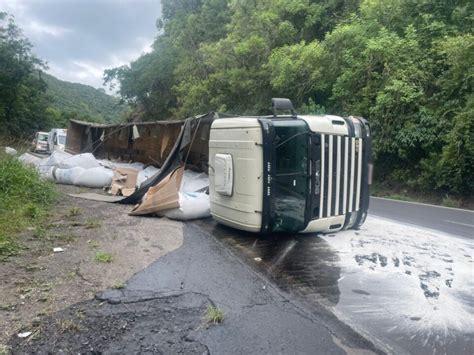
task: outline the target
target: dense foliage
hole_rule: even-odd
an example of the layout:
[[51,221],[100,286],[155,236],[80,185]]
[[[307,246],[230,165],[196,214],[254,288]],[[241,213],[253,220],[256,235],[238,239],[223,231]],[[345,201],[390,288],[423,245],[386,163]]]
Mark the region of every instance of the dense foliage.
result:
[[77,118],[90,121],[103,122],[117,121],[123,118],[125,108],[119,105],[119,100],[105,94],[105,92],[85,85],[64,82],[44,73],[47,68],[46,63],[36,57],[32,51],[32,44],[23,35],[11,16],[0,12],[0,136],[29,137],[37,130],[48,130],[54,127],[65,127],[69,118]]
[[473,82],[474,76],[473,1],[406,0],[162,0],[163,17],[158,20],[159,35],[154,44],[154,50],[128,65],[106,71],[105,80],[113,86],[119,83],[117,92],[147,119],[163,119],[171,116],[182,117],[211,110],[257,114],[266,112],[271,97],[290,97],[301,112],[361,115],[369,119],[373,128],[377,179],[386,183],[399,183],[426,191],[436,190],[471,195],[474,190],[473,168],[474,164],[473,122],[474,110]]

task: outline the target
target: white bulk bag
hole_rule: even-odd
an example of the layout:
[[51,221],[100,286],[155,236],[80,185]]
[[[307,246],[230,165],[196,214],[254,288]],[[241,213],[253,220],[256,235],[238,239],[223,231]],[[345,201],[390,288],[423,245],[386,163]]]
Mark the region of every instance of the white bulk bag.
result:
[[86,169],[96,168],[101,166],[92,153],[84,153],[82,154],[74,155],[67,158],[61,160],[59,164],[60,168],[67,168],[80,167]]
[[[101,188],[110,186],[114,175],[113,171],[109,169],[100,166],[94,168],[86,169],[74,176],[73,181],[73,185],[94,188]],[[73,168],[69,170],[75,169],[79,169],[77,168]]]
[[205,189],[209,186],[209,176],[205,173],[197,173],[190,170],[185,170],[181,187],[180,191],[185,192],[194,192]]
[[24,164],[29,165],[36,167],[38,167],[42,160],[42,158],[40,158],[27,152],[18,157],[18,160]]
[[193,193],[179,192],[179,203],[180,207],[178,208],[171,209],[158,212],[157,215],[166,217],[171,219],[178,220],[190,220],[194,219],[210,217],[210,204],[209,195],[202,193]]
[[56,167],[60,167],[61,162],[66,159],[72,157],[72,155],[63,151],[57,150],[52,153],[49,157],[42,159],[40,163],[39,164],[38,169],[41,175],[46,177],[46,178],[50,179],[51,168]]
[[5,147],[5,153],[10,155],[13,156],[17,155],[17,153],[18,153],[16,149],[9,147]]
[[148,166],[148,167],[140,171],[137,176],[136,186],[138,189],[141,185],[141,184],[160,171],[161,170],[153,166]]
[[74,185],[75,178],[84,172],[85,170],[84,168],[78,167],[67,169],[63,169],[55,167],[50,168],[46,177],[60,184]]
[[102,167],[87,169],[81,167],[77,167],[66,169],[51,167],[45,176],[47,179],[55,181],[56,183],[63,184],[80,186],[94,188],[102,188],[108,186],[110,186],[114,173],[109,169]]

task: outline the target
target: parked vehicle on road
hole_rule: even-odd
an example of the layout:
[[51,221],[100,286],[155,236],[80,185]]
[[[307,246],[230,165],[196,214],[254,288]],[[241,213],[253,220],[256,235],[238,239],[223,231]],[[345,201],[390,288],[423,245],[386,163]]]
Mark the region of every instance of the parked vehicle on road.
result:
[[32,142],[31,151],[36,152],[41,152],[43,153],[48,151],[48,133],[46,132],[36,132],[34,138]]
[[[273,116],[263,117],[241,117],[218,119],[212,123],[209,145],[209,169],[211,214],[219,223],[243,230],[263,233],[282,232],[332,232],[360,226],[365,220],[369,204],[369,186],[371,182],[371,137],[369,123],[361,117],[342,117],[330,115],[297,115],[289,99],[272,99]],[[277,110],[289,110],[291,115],[277,116]]]
[[48,152],[51,153],[57,150],[59,150],[64,151],[66,142],[67,130],[68,129],[53,129],[49,132],[48,139]]

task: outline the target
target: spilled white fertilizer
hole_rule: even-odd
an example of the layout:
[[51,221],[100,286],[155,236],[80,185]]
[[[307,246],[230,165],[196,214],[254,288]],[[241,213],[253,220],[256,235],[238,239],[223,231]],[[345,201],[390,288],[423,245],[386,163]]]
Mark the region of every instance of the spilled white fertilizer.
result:
[[374,217],[369,217],[361,230],[341,232],[332,237],[328,235],[321,237],[336,250],[340,258],[341,276],[339,287],[341,293],[339,302],[335,310],[338,315],[359,328],[392,345],[397,350],[419,351],[420,347],[437,353],[451,350],[462,351],[474,338],[474,298],[473,255],[474,245],[472,241],[437,232],[413,227]]

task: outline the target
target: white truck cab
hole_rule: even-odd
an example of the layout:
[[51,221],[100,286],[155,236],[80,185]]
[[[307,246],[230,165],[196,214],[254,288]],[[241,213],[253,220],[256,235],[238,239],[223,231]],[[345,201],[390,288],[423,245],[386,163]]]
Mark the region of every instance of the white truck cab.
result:
[[57,129],[57,128],[51,130],[48,135],[48,152],[52,154],[55,150],[59,150],[64,151],[66,142],[67,133],[67,129]]
[[43,132],[39,131],[41,132],[36,132],[31,146],[31,151],[36,152],[47,152],[48,150],[48,135],[50,135],[46,132]]
[[[371,177],[371,139],[369,125],[365,119],[358,117],[343,117],[328,115],[296,115],[289,99],[272,99],[274,115],[263,117],[241,117],[217,119],[212,123],[209,144],[209,169],[211,214],[218,222],[238,229],[260,233],[287,232],[321,232],[326,233],[360,226],[365,220],[369,203],[369,188]],[[291,110],[290,116],[277,116],[277,109]]]

